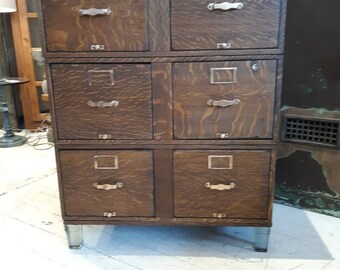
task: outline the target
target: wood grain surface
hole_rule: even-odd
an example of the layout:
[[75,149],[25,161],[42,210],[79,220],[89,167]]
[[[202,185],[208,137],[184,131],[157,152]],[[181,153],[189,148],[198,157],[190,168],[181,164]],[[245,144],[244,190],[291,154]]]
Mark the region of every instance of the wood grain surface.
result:
[[153,99],[154,133],[154,140],[173,140],[173,123],[172,88],[172,68],[171,63],[152,63],[152,81]]
[[[145,59],[152,59],[147,61],[158,62],[164,62],[189,61],[208,61],[203,58],[216,58],[211,61],[225,60],[229,60],[225,58],[240,57],[246,60],[259,58],[256,56],[262,57],[262,59],[276,59],[278,58],[283,59],[283,49],[281,48],[269,49],[255,49],[233,50],[212,50],[180,51],[167,51],[127,52],[107,52],[103,51],[93,52],[45,52],[46,60],[49,60],[55,58],[67,58],[69,62],[72,59],[77,60],[77,58],[88,58],[88,61],[99,61],[104,58],[113,58],[120,62],[124,61],[127,62],[135,62],[140,59],[141,62],[145,62]],[[192,60],[189,58],[196,58]]]
[[[66,216],[93,216],[104,217],[104,212],[116,213],[117,216],[140,217],[149,217],[154,216],[154,202],[153,163],[153,156],[152,151],[72,151],[63,150],[59,152],[60,158],[60,164],[62,172],[62,183],[65,212]],[[107,156],[116,156],[118,161],[118,169],[103,169],[99,170],[94,168],[94,156],[104,157]],[[123,187],[116,190],[97,190],[93,185],[96,181],[100,184],[109,184],[113,185],[119,182],[123,182]],[[110,165],[103,163],[101,167]]]
[[149,0],[149,10],[150,32],[150,51],[162,52],[163,51],[170,51],[170,16],[168,16],[170,9],[170,3],[169,5],[170,0]]
[[114,218],[92,217],[77,217],[74,216],[70,217],[64,217],[64,223],[69,224],[81,224],[79,225],[87,224],[91,225],[96,224],[106,225],[108,224],[125,226],[126,225],[137,225],[141,226],[145,225],[158,226],[221,226],[237,226],[248,227],[252,226],[256,227],[261,226],[272,227],[272,222],[268,219],[241,219],[225,218],[221,219],[211,218],[161,218],[131,217],[118,217]]
[[[268,213],[269,193],[269,179],[270,157],[270,151],[242,151],[238,150],[220,151],[191,151],[179,150],[174,152],[174,191],[175,217],[214,217],[215,213],[224,214],[226,218],[267,218]],[[209,155],[225,155],[232,156],[232,169],[208,169],[208,159]],[[221,184],[228,185],[235,183],[236,187],[230,190],[212,190],[205,187],[206,182],[210,182],[213,185]]]
[[[104,45],[104,51],[145,51],[149,49],[148,32],[148,19],[147,0],[117,0],[113,1],[99,0],[42,0],[43,17],[44,21],[47,47],[47,51],[91,51],[91,45]],[[113,12],[109,15],[85,16],[79,16],[77,12],[81,9],[88,9],[90,8],[105,9],[110,8]]]
[[[242,61],[220,62],[188,63],[174,63],[173,68],[174,115],[174,126],[175,138],[180,139],[216,139],[218,133],[227,133],[230,139],[249,138],[268,139],[272,138],[275,97],[276,78],[277,62],[273,60],[266,61],[263,60],[259,61]],[[231,67],[237,68],[237,79],[236,83],[226,84],[211,84],[211,68],[226,68]],[[229,100],[240,99],[239,104],[224,108],[207,106],[207,101],[211,99],[214,100]],[[224,77],[229,77],[222,72],[216,72],[216,81],[232,80]],[[254,72],[252,69],[252,64],[258,64],[259,70]]]
[[225,11],[219,10],[209,11],[207,6],[215,1],[207,0],[189,0],[185,1],[179,0],[171,0],[171,16],[172,50],[193,50],[216,49],[218,43],[231,43],[231,49],[268,48],[274,48],[278,46],[278,37],[280,26],[280,11],[281,1],[275,0],[246,0],[238,1],[234,0],[229,2],[242,2],[245,6],[241,9],[237,9]]
[[172,150],[166,149],[155,149],[154,152],[154,162],[155,184],[155,193],[156,213],[156,217],[160,218],[173,218],[173,157]]
[[[110,53],[57,53],[58,57],[56,57],[56,53],[46,53],[53,56],[46,58],[46,63],[52,64],[59,63],[101,63],[105,64],[112,63],[162,63],[185,62],[232,61],[267,60],[282,60],[283,56],[280,54],[275,54],[271,55],[267,54],[253,54],[258,53],[262,51],[257,50],[248,52],[246,55],[239,51],[233,51],[234,54],[227,55],[220,51],[217,56],[215,52],[210,52],[210,54],[204,54],[204,52],[197,52],[193,51],[189,52],[178,52],[150,54],[151,53],[115,53],[114,56]],[[267,49],[266,53],[271,53]],[[236,56],[235,53],[239,53]]]
[[[150,65],[142,64],[103,65],[99,64],[78,64],[54,64],[51,69],[52,73],[54,102],[59,139],[99,139],[99,134],[108,134],[113,139],[152,139],[152,111],[151,88],[151,76]],[[105,101],[103,102],[119,101],[119,106],[110,108],[93,108],[88,106],[87,102],[91,100],[94,102]],[[109,72],[113,71],[113,77],[114,83],[112,86]]]
[[[41,10],[45,41],[44,54],[47,64],[57,156],[57,164],[64,223],[70,224],[95,224],[239,226],[271,226],[272,205],[275,170],[275,143],[278,138],[278,116],[280,105],[286,0],[227,0],[232,3],[241,2],[245,5],[241,10],[220,11],[208,11],[207,4],[224,2],[207,0],[41,0]],[[211,84],[211,68],[237,68],[236,81],[230,84]],[[232,169],[209,169],[209,156],[232,156]],[[117,156],[118,169],[95,169],[94,156]],[[79,16],[77,11],[82,8],[111,8],[112,15]],[[240,99],[239,105],[223,108],[207,106],[208,99],[218,100]],[[119,100],[119,106],[110,108],[90,108],[86,103],[91,100],[109,102]],[[113,185],[121,181],[124,187],[116,190],[98,190],[92,185],[96,183]],[[215,185],[235,183],[235,188],[228,190],[211,190],[204,185],[208,182]],[[217,82],[232,80],[232,72],[217,71],[214,76]],[[218,158],[211,161],[214,166],[225,166],[227,161]],[[100,166],[112,166],[114,159],[100,159]],[[231,49],[217,49],[217,43],[231,43]],[[91,51],[91,45],[104,45],[104,51]],[[230,137],[224,140],[216,138],[217,133],[226,133]],[[261,68],[256,71],[251,68],[255,63]],[[104,218],[104,212],[117,214]],[[100,140],[99,134],[111,136]]]
[[[158,144],[149,143],[153,141],[136,142],[128,144],[126,141],[117,142],[116,144],[110,144],[110,140],[106,141],[94,141],[77,140],[75,144],[73,141],[60,141],[54,146],[58,149],[91,150],[107,149],[114,150],[121,149],[132,150],[136,149],[143,150],[174,150],[178,149],[185,150],[193,150],[197,149],[206,150],[230,150],[234,149],[247,150],[262,150],[273,149],[277,146],[273,143],[264,143],[258,140],[254,140],[247,144],[242,144],[242,141],[235,141],[238,143],[234,143],[234,140],[230,140],[223,144],[213,141],[214,143],[201,140],[195,141],[194,140],[195,144],[191,143],[186,142],[182,142],[182,144],[169,144],[167,141],[162,144]],[[102,144],[98,143],[102,142]]]

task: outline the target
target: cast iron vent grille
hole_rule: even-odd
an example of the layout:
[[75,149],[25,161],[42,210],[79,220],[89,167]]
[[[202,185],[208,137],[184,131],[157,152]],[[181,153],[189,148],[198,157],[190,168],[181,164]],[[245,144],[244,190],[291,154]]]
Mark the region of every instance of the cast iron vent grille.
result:
[[295,116],[283,115],[283,127],[282,140],[287,141],[317,145],[340,148],[340,139],[339,141],[340,133],[340,120],[334,119],[307,118],[305,117]]

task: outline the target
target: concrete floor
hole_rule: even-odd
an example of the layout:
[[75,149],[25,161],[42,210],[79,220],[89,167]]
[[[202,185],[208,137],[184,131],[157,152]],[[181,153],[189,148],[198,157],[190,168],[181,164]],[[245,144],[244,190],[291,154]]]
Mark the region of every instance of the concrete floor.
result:
[[222,269],[233,270],[261,270],[265,269],[278,270],[304,269],[309,270],[340,270],[340,219],[278,205],[274,206],[273,225],[268,253],[254,253],[251,243],[243,239],[250,239],[252,228],[221,228],[118,226],[84,226],[85,246],[80,250],[69,250],[61,219],[55,164],[54,149],[44,150],[37,150],[28,145],[0,150],[0,269],[73,269],[97,269],[130,270],[140,269],[151,270],[175,269],[182,270],[218,270]]

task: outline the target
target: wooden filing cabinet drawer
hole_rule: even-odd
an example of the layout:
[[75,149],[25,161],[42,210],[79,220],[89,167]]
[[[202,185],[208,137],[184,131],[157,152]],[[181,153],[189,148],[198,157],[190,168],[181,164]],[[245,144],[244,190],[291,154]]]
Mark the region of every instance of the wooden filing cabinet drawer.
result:
[[150,64],[53,64],[51,67],[53,86],[53,90],[55,105],[55,111],[57,118],[57,130],[59,139],[152,139],[152,109]]
[[119,151],[103,150],[99,151],[91,150],[61,150],[59,153],[62,178],[63,196],[65,211],[66,216],[85,216],[112,217],[116,216],[145,217],[150,217],[154,215],[154,203],[153,156],[152,151]]
[[201,50],[224,49],[265,49],[278,47],[278,36],[280,25],[280,9],[281,1],[275,0],[260,1],[248,0],[241,0],[227,1],[233,4],[229,10],[223,10],[218,7],[229,7],[220,3],[228,3],[224,1],[202,0],[171,0],[171,18],[172,50]]
[[148,0],[111,0],[107,1],[101,0],[85,0],[81,1],[75,0],[42,0],[42,8],[45,27],[47,51],[144,51],[148,50],[148,12],[147,8],[148,4]]
[[199,150],[191,151],[178,150],[174,152],[174,191],[175,217],[197,217],[220,218],[267,218],[268,214],[269,192],[269,183],[270,151],[243,151],[239,150],[221,151],[201,151]]
[[273,120],[274,116],[277,60],[260,60],[258,61],[201,62],[195,63],[177,63],[173,64],[174,122],[174,138],[179,139],[241,139],[245,138],[252,139],[271,139],[273,134]]

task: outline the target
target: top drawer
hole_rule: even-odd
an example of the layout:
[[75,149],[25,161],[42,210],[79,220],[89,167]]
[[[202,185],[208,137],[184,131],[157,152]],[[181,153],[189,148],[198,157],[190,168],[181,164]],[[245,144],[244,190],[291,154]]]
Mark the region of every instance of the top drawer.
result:
[[253,48],[257,49],[274,48],[278,47],[278,41],[280,14],[280,0],[267,0],[263,1],[245,0],[231,0],[227,2],[210,0],[171,0],[171,6],[172,50],[201,50],[224,49],[248,49]]
[[148,37],[147,0],[81,0],[42,0],[42,6],[47,44],[47,51],[144,51],[148,50]]

